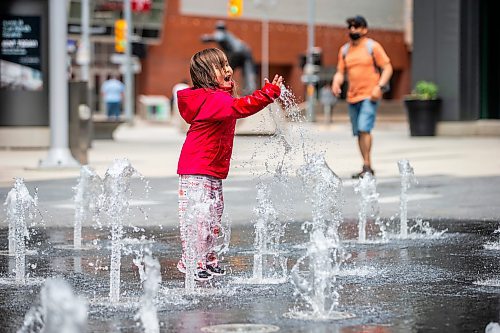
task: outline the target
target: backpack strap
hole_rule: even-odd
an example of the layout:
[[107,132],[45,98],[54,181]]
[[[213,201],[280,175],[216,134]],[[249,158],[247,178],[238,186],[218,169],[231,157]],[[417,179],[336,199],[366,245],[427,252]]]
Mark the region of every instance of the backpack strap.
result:
[[367,51],[370,55],[372,58],[373,63],[375,71],[378,73],[380,73],[381,69],[377,66],[376,61],[374,55],[374,50],[373,52],[374,46],[374,40],[370,38],[367,38],[366,44],[365,44]]
[[350,44],[349,42],[348,42],[343,45],[341,50],[342,54],[342,56],[344,63],[344,74],[348,73],[347,72],[347,67],[345,63],[346,56],[349,50]]
[[346,57],[346,56],[348,52],[350,45],[349,41],[348,43],[345,43],[342,47],[342,55],[344,62]]
[[370,38],[367,38],[365,46],[366,46],[368,53],[372,56],[373,56],[374,40]]

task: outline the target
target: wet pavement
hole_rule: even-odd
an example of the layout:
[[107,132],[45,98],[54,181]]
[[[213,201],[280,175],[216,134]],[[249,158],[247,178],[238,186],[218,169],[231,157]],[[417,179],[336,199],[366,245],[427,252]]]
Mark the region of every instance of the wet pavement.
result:
[[[199,332],[202,327],[223,324],[245,323],[277,326],[283,332],[483,332],[488,322],[499,322],[499,287],[475,284],[479,282],[500,278],[500,250],[486,250],[483,245],[490,241],[498,242],[497,224],[480,221],[459,222],[442,220],[430,223],[437,230],[449,230],[437,238],[420,234],[408,240],[392,240],[385,244],[358,244],[352,240],[356,238],[357,224],[348,220],[341,225],[341,232],[345,249],[351,256],[343,265],[339,276],[340,290],[340,304],[337,310],[356,315],[352,319],[317,321],[290,319],[283,315],[292,310],[307,311],[305,304],[295,292],[292,283],[252,285],[244,282],[252,275],[254,230],[252,225],[232,227],[230,248],[223,261],[228,271],[228,275],[198,284],[197,295],[185,295],[183,287],[183,275],[174,268],[181,249],[177,228],[145,228],[141,230],[127,228],[121,272],[122,280],[120,305],[109,306],[109,231],[105,229],[83,228],[84,244],[98,247],[76,252],[64,247],[72,243],[73,228],[38,228],[27,248],[37,252],[26,257],[28,282],[25,286],[16,285],[12,276],[7,273],[13,269],[14,259],[4,255],[0,256],[0,320],[3,332],[14,332],[22,326],[24,315],[39,299],[40,282],[47,277],[61,276],[71,284],[77,294],[85,296],[89,303],[88,332],[141,332],[142,330],[134,316],[138,310],[138,297],[142,294],[138,270],[131,260],[141,248],[149,248],[161,265],[162,284],[158,299],[158,314],[162,332]],[[301,231],[302,222],[289,223],[280,250],[288,260],[288,270],[304,252],[309,236]],[[7,248],[7,228],[0,230],[0,248]]]
[[[13,275],[14,259],[0,253],[0,332],[16,332],[22,325],[25,314],[39,302],[40,287],[46,278],[60,276],[70,283],[76,294],[84,296],[89,304],[87,332],[144,332],[135,316],[142,293],[139,271],[132,261],[143,248],[149,248],[161,265],[162,283],[157,302],[161,332],[236,332],[236,325],[217,330],[214,325],[246,324],[265,325],[237,332],[270,332],[277,328],[282,332],[484,332],[488,322],[499,322],[500,302],[500,245],[497,230],[500,220],[499,183],[499,155],[490,153],[498,146],[498,138],[409,138],[405,124],[381,123],[377,125],[375,152],[380,215],[394,233],[398,221],[400,185],[396,161],[407,157],[414,167],[419,183],[408,190],[408,216],[412,222],[421,217],[437,230],[449,229],[440,238],[435,231],[427,235],[414,235],[408,240],[394,239],[385,244],[360,244],[356,242],[359,199],[354,192],[355,181],[348,178],[359,166],[359,154],[348,125],[314,126],[314,139],[326,142],[327,162],[343,180],[345,201],[343,212],[345,221],[341,228],[344,249],[351,256],[344,264],[338,277],[340,298],[338,311],[354,315],[351,319],[317,321],[293,319],[289,312],[307,314],[309,310],[295,290],[290,277],[290,270],[305,252],[309,236],[300,229],[303,222],[311,219],[311,205],[305,201],[303,187],[294,176],[296,167],[289,167],[291,177],[284,182],[269,180],[269,164],[281,161],[280,152],[268,144],[268,138],[252,137],[236,137],[235,151],[230,178],[224,182],[225,213],[232,226],[230,247],[223,262],[228,271],[227,275],[198,285],[197,295],[186,295],[183,286],[183,276],[175,267],[180,251],[177,211],[177,178],[175,174],[177,157],[184,135],[163,126],[137,126],[123,129],[113,141],[95,141],[89,159],[101,176],[113,159],[126,155],[137,170],[145,176],[151,188],[146,196],[143,182],[133,178],[131,208],[126,223],[127,238],[121,266],[122,292],[119,305],[109,305],[109,227],[96,228],[84,222],[83,241],[89,248],[78,253],[68,248],[72,243],[75,212],[73,187],[77,184],[78,170],[36,170],[36,161],[46,155],[45,151],[0,151],[0,198],[5,199],[15,177],[25,177],[30,194],[38,187],[39,214],[43,217],[29,243],[26,270],[29,275],[26,285],[15,285]],[[281,220],[288,223],[280,252],[287,260],[287,279],[273,284],[252,284],[256,184],[260,181],[278,187],[271,190]],[[5,210],[0,209],[0,251],[7,249],[7,227]],[[371,221],[367,232],[373,236],[376,228]],[[487,249],[483,246],[490,241],[495,242]]]

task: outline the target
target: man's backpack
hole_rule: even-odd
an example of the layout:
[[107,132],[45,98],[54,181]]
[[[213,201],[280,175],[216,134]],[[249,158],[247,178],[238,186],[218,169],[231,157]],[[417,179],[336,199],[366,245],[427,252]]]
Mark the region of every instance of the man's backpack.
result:
[[[374,44],[374,40],[370,38],[367,38],[365,45],[368,53],[369,53],[372,58],[374,67],[376,72],[380,74],[382,72],[381,68],[377,66],[373,50]],[[342,47],[342,55],[345,65],[345,59],[347,54],[350,47],[350,42],[346,42]],[[382,92],[386,92],[390,91],[390,86],[388,82],[387,84],[382,87],[381,86]]]

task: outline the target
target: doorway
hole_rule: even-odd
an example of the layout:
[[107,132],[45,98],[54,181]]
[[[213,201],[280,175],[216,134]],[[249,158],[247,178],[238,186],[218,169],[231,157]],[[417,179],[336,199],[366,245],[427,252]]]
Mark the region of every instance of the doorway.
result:
[[480,116],[481,119],[500,119],[500,64],[498,60],[500,57],[500,51],[497,45],[498,34],[497,31],[498,27],[496,22],[497,16],[496,12],[493,7],[493,1],[484,0],[480,2],[480,81],[480,103],[481,107]]

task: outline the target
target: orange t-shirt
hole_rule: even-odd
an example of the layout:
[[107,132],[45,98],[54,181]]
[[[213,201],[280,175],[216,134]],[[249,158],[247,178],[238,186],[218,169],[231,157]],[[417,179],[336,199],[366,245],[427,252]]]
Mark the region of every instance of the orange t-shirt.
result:
[[349,88],[347,94],[347,102],[352,103],[356,103],[371,97],[372,90],[378,83],[380,76],[374,65],[374,59],[378,67],[382,67],[391,62],[389,58],[382,47],[378,42],[373,41],[373,57],[370,53],[366,45],[368,38],[363,38],[358,45],[350,44],[349,48],[344,60],[342,48],[339,49],[337,71],[346,74],[349,84]]

